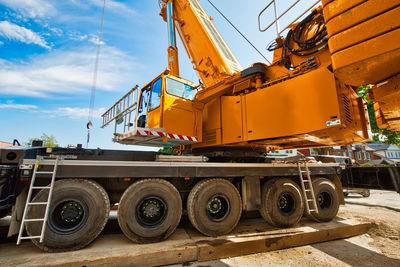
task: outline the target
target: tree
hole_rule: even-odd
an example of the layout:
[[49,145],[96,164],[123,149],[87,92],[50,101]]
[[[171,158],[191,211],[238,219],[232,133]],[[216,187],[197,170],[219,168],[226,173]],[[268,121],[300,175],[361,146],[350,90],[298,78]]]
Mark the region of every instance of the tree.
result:
[[360,86],[359,90],[357,91],[357,95],[361,97],[367,102],[367,106],[369,118],[370,120],[371,130],[373,134],[373,141],[378,142],[382,142],[385,144],[393,144],[400,145],[400,132],[398,131],[392,131],[387,129],[383,129],[379,128],[377,124],[375,115],[375,111],[373,103],[367,99],[368,91],[370,88],[369,84],[368,86]]
[[33,141],[43,141],[43,146],[52,147],[58,146],[57,145],[57,141],[53,135],[50,135],[50,136],[44,133],[43,133],[41,137],[39,138],[31,138],[25,143],[27,146],[31,146]]

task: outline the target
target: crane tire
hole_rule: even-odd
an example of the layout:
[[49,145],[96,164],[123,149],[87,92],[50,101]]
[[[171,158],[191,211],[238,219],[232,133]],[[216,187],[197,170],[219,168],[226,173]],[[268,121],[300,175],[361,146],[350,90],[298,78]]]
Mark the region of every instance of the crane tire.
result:
[[338,212],[340,203],[339,202],[339,197],[338,192],[334,183],[328,179],[324,178],[316,178],[312,183],[318,209],[318,213],[314,213],[309,217],[315,220],[321,222],[326,222],[331,220],[336,217]]
[[[273,225],[274,225],[272,220],[270,216],[266,211],[268,209],[264,208],[260,208],[260,210],[259,211],[262,217],[268,224]],[[263,197],[265,194],[265,190],[273,184],[278,179],[276,178],[272,178],[265,182],[262,186],[261,193]],[[264,207],[266,206],[262,204],[262,207]]]
[[134,242],[139,243],[149,243],[158,242],[167,238],[174,232],[180,221],[182,213],[182,202],[181,197],[177,189],[168,181],[160,179],[144,179],[136,182],[126,189],[120,200],[118,210],[118,222],[121,229],[125,236]]
[[238,191],[234,185],[225,179],[207,179],[196,184],[192,189],[188,197],[187,204],[188,217],[193,226],[201,233],[208,236],[217,236],[229,233],[235,228],[238,223],[241,216],[242,208],[242,203],[240,195]]
[[[54,185],[43,242],[41,244],[39,239],[32,239],[32,242],[41,249],[48,252],[61,252],[81,249],[94,241],[104,228],[108,220],[110,210],[109,199],[107,194],[103,187],[96,182],[90,180],[78,179],[57,180]],[[27,211],[27,218],[43,218],[45,211],[45,205],[31,205]],[[29,236],[39,236],[43,225],[41,222],[26,222],[26,231]],[[33,198],[32,202],[46,202],[49,190],[43,189]]]
[[261,205],[261,216],[270,224],[277,227],[290,227],[298,223],[303,216],[304,206],[303,198],[299,186],[295,182],[289,179],[281,178],[275,179],[264,184],[262,188]]

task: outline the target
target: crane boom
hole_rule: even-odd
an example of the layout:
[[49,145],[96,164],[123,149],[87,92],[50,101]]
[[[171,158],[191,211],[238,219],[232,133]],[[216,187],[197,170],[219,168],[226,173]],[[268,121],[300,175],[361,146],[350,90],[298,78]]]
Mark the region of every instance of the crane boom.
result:
[[173,19],[177,30],[182,42],[195,70],[205,86],[208,87],[216,84],[225,78],[230,76],[242,70],[241,65],[221,35],[213,24],[212,20],[206,13],[197,0],[163,0],[163,8],[160,14],[167,20],[166,16],[168,11],[167,7],[172,4],[173,8]]

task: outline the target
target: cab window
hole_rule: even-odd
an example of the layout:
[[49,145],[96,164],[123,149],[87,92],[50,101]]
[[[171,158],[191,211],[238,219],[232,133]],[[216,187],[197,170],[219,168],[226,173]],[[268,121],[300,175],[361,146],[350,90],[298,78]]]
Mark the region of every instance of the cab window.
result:
[[145,115],[147,110],[147,107],[149,99],[151,86],[150,85],[148,86],[142,90],[141,96],[140,99],[139,108],[138,110],[139,116],[143,114]]
[[160,78],[156,80],[153,84],[150,98],[148,111],[151,111],[159,107],[160,105],[161,97],[162,83],[162,79],[160,76]]
[[193,101],[194,97],[197,92],[194,88],[188,85],[173,79],[167,77],[166,80],[166,92],[170,94],[176,96]]

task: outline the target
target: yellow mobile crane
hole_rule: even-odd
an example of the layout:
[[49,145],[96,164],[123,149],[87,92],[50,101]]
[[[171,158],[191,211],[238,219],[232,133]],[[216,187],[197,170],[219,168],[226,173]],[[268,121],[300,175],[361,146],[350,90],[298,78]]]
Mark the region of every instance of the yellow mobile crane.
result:
[[[279,227],[289,227],[297,224],[304,214],[317,221],[328,221],[336,216],[340,203],[344,203],[340,178],[342,170],[338,164],[309,164],[304,161],[286,164],[264,163],[262,153],[272,148],[293,148],[348,144],[368,140],[368,121],[363,101],[354,93],[360,84],[373,84],[370,97],[375,103],[380,125],[397,130],[399,123],[400,24],[399,20],[400,4],[398,0],[322,0],[323,6],[315,9],[302,21],[290,24],[286,37],[278,37],[270,49],[275,53],[272,64],[255,63],[251,67],[243,69],[197,0],[162,0],[161,16],[167,21],[169,35],[168,64],[169,68],[141,89],[135,87],[109,109],[103,116],[103,127],[115,121],[115,140],[120,143],[159,146],[171,146],[185,153],[207,154],[214,161],[230,161],[226,162],[205,162],[204,157],[188,156],[166,156],[156,152],[35,147],[28,149],[0,148],[0,170],[7,185],[1,189],[0,217],[12,211],[12,219],[9,234],[19,233],[17,243],[29,238],[40,248],[46,251],[63,251],[79,249],[91,243],[100,233],[106,224],[111,204],[118,203],[118,222],[123,233],[134,242],[146,243],[164,240],[173,233],[179,223],[183,210],[186,210],[192,225],[203,234],[213,236],[226,234],[234,229],[244,211],[258,211],[269,224]],[[196,85],[179,77],[175,31],[176,29],[203,84]],[[377,178],[375,172],[368,178],[371,188],[398,190],[400,182],[400,170],[387,167],[386,181]],[[354,175],[346,181],[366,187],[365,175],[361,181]],[[251,161],[254,163],[238,163],[234,161]]]

